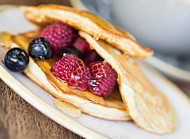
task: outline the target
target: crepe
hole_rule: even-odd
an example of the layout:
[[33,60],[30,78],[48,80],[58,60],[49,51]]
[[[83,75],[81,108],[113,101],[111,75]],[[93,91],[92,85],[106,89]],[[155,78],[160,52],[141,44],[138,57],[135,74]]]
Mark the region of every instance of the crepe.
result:
[[[88,91],[83,91],[76,89],[74,89],[68,86],[64,83],[55,78],[54,75],[52,75],[50,71],[51,65],[55,61],[34,61],[30,56],[30,61],[29,65],[25,71],[24,70],[24,74],[49,93],[58,99],[62,101],[67,102],[73,105],[81,110],[82,112],[92,116],[100,118],[109,120],[122,121],[131,120],[131,119],[121,99],[121,97],[117,88],[113,90],[113,91],[110,96],[104,99],[95,95]],[[22,36],[14,36],[8,33],[0,33],[0,47],[5,49],[6,50],[7,50],[14,47],[18,47],[24,49],[26,52],[31,39],[28,39],[28,37],[24,37],[25,35],[25,34],[22,34]],[[35,34],[36,31],[29,33],[27,33],[26,32],[26,36],[31,36],[32,33],[34,38]]]
[[98,41],[88,34],[84,32],[80,31],[79,34],[82,37],[86,39],[86,40],[97,53],[108,62],[117,73],[118,75],[118,83],[121,95],[124,103],[130,115],[136,124],[140,127],[148,131],[158,133],[167,133],[171,132],[175,129],[177,121],[176,116],[174,110],[172,106],[168,100],[159,90],[155,88],[142,72],[137,62],[132,58],[126,55],[112,46],[106,42],[102,40],[98,40]]
[[60,21],[65,23],[71,26],[76,29],[84,31],[91,35],[98,40],[98,39],[102,39],[106,41],[111,44],[118,49],[133,57],[140,58],[145,58],[153,54],[153,52],[151,49],[142,47],[141,45],[134,40],[130,38],[131,35],[126,32],[122,32],[109,23],[93,14],[89,13],[89,12],[78,9],[76,9],[68,7],[55,5],[41,5],[36,7],[34,6],[23,6],[21,7],[22,9],[25,13],[26,18],[30,21],[38,25],[43,26],[51,23],[56,21]]

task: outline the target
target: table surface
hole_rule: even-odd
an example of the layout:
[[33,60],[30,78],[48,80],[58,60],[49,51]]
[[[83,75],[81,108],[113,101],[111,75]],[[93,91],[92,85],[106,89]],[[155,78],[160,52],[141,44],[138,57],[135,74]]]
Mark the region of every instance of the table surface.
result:
[[[62,138],[66,139],[77,138],[77,139],[82,138],[56,123],[41,113],[29,104],[19,96],[1,80],[0,81],[0,139],[13,138],[25,138],[29,139],[38,138]],[[21,0],[0,0],[0,4],[18,4],[37,5],[43,3],[53,3],[58,4],[69,5],[69,2],[66,0],[29,0],[25,1]],[[174,83],[186,94],[190,97],[190,84],[186,83],[176,82]]]

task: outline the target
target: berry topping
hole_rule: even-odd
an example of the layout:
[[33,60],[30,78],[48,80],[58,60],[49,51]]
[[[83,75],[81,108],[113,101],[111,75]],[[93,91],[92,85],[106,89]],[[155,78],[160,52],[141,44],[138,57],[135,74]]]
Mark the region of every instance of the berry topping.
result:
[[66,55],[69,54],[73,54],[78,57],[81,58],[82,56],[81,51],[80,53],[80,49],[79,51],[76,47],[72,46],[65,46],[67,47],[63,48],[59,54],[60,59],[61,57]]
[[109,95],[113,89],[116,84],[117,74],[111,67],[108,63],[102,62],[94,62],[89,65],[89,67],[91,74],[91,80],[89,84],[89,88],[92,93],[96,95],[101,97],[105,97]]
[[80,37],[78,37],[78,39],[77,37],[72,45],[79,49],[81,52],[83,54],[90,49],[90,45],[88,44],[86,40]]
[[44,37],[45,38],[49,41],[53,48],[54,54],[58,54],[60,50],[61,50],[66,46],[70,45],[73,39],[73,32],[74,32],[73,28],[65,24],[60,22],[55,22],[57,23],[54,23],[44,28],[40,34],[40,37]]
[[84,55],[83,60],[87,65],[91,63],[96,61],[98,57],[98,55],[95,50],[92,50],[88,52]]
[[28,51],[29,55],[33,58],[45,60],[47,59],[51,59],[53,56],[53,51],[52,47],[48,41],[46,41],[48,40],[42,37],[38,37],[40,38],[36,38],[30,42],[28,49]]
[[19,48],[13,48],[9,50],[6,54],[4,58],[4,62],[6,67],[10,70],[16,72],[20,72],[27,68],[27,67],[29,63],[29,57],[27,53],[23,50]]
[[88,67],[86,67],[83,61],[74,55],[72,54],[66,54],[68,55],[64,56],[61,58],[52,66],[51,71],[52,72],[54,76],[56,76],[59,80],[64,81],[70,86],[81,90],[87,90],[88,88],[88,84],[90,80],[91,76],[90,72]]

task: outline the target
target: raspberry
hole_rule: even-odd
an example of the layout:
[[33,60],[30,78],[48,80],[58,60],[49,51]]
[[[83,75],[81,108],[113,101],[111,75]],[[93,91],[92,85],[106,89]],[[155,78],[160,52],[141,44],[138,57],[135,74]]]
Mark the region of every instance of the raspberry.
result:
[[91,63],[96,61],[98,59],[98,55],[95,50],[92,50],[88,52],[84,55],[83,60],[87,65]]
[[80,37],[77,37],[75,41],[74,41],[72,45],[80,50],[82,54],[83,54],[90,49],[90,46],[86,40]]
[[65,24],[60,22],[55,22],[57,23],[54,23],[46,27],[41,31],[40,36],[41,37],[43,37],[47,39],[52,46],[53,48],[54,53],[57,55],[61,49],[63,49],[65,46],[70,45],[73,39],[74,33],[74,29],[71,27]]
[[69,54],[65,56],[64,56],[61,58],[52,66],[51,71],[52,72],[54,76],[56,76],[59,80],[64,81],[70,86],[77,89],[83,90],[87,90],[88,88],[88,84],[90,81],[91,75],[88,67],[86,67],[83,61],[74,55],[73,54]]
[[116,81],[117,77],[117,73],[113,70],[109,64],[104,62],[94,62],[89,65],[89,67],[91,74],[91,80],[89,84],[89,88],[92,93],[96,95],[101,97],[105,97],[109,95],[113,89],[117,82]]

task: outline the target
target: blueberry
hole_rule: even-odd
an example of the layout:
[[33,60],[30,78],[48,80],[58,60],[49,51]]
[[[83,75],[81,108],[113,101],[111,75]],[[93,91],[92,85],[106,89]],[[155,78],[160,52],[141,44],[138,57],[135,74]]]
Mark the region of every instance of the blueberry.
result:
[[13,48],[9,50],[6,54],[4,58],[4,62],[6,67],[10,70],[16,72],[20,72],[26,69],[29,63],[29,57],[27,53],[23,50],[19,48]]
[[38,37],[40,38],[36,38],[30,42],[28,49],[28,52],[31,57],[37,59],[45,60],[53,58],[53,51],[52,47],[48,41],[48,40],[42,37]]
[[80,50],[73,46],[67,46],[63,48],[60,53],[59,56],[60,57],[64,56],[68,54],[73,54],[78,57],[81,58],[82,58],[82,55]]
[[99,56],[97,60],[98,61],[103,62],[105,60],[103,58]]

